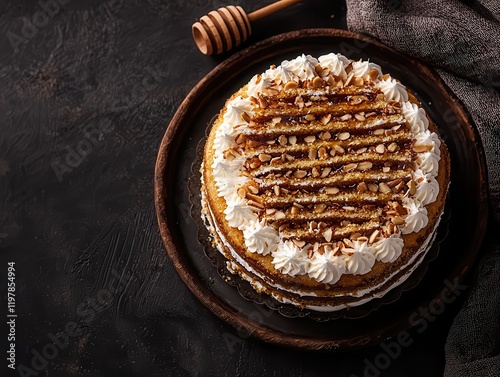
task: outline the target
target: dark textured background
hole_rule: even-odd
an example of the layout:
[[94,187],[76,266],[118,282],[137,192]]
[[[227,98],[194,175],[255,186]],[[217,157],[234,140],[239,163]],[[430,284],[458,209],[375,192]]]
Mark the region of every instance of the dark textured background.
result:
[[[158,232],[153,201],[153,174],[157,150],[168,123],[186,94],[202,77],[228,56],[203,57],[192,43],[190,27],[197,17],[228,3],[220,1],[151,0],[147,1],[15,1],[0,2],[0,239],[1,315],[5,318],[7,260],[16,262],[17,305],[16,364],[23,364],[42,376],[362,376],[367,360],[373,361],[382,352],[380,346],[348,353],[310,353],[294,351],[263,343],[231,328],[202,306],[183,284],[168,259]],[[414,343],[403,351],[381,375],[394,376],[440,376],[444,367],[444,344],[449,327],[462,299],[451,305],[421,334],[414,333]],[[345,27],[344,4],[336,1],[311,0],[254,24],[254,34],[248,44],[285,31],[315,27]],[[271,1],[236,1],[249,12]],[[53,335],[71,331],[71,323],[79,324],[79,333],[57,337],[55,354]],[[44,351],[51,356],[47,362],[33,356]],[[2,356],[1,376],[10,373]],[[7,329],[4,323],[0,337],[6,339]]]

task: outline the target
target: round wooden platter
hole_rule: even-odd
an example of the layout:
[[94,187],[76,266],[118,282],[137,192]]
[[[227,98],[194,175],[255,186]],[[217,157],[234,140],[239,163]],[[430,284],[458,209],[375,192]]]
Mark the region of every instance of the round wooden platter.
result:
[[[427,308],[431,304],[446,305],[442,292],[462,280],[470,268],[479,250],[487,225],[488,205],[485,160],[479,136],[466,111],[433,70],[371,38],[343,30],[329,29],[309,29],[279,35],[254,45],[234,55],[219,65],[200,81],[187,96],[170,122],[159,149],[155,172],[155,201],[160,231],[168,254],[183,281],[198,299],[212,312],[236,328],[241,338],[252,336],[268,342],[306,350],[352,349],[375,344],[417,325],[411,318],[419,307]],[[409,290],[402,288],[397,300],[376,306],[365,315],[354,319],[348,315],[324,322],[305,317],[290,318],[265,305],[243,298],[235,287],[223,280],[198,239],[198,222],[191,215],[188,185],[198,145],[205,136],[213,118],[223,106],[226,99],[258,73],[284,60],[293,58],[304,53],[317,57],[330,52],[339,52],[353,59],[370,59],[403,83],[414,92],[438,127],[441,135],[450,150],[452,167],[450,193],[447,212],[451,214],[446,227],[439,228],[440,249],[436,259],[425,262],[426,272],[418,283],[410,278],[406,283]]]

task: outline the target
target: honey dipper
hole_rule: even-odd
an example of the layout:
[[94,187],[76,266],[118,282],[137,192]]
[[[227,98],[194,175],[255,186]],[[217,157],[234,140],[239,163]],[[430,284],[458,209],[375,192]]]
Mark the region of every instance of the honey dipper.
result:
[[251,34],[251,22],[261,19],[280,10],[302,1],[303,0],[281,0],[276,2],[248,14],[239,6],[232,6],[222,7],[209,13],[198,20],[192,27],[192,33],[196,44],[201,52],[206,55],[220,54],[225,51],[228,51],[244,42]]

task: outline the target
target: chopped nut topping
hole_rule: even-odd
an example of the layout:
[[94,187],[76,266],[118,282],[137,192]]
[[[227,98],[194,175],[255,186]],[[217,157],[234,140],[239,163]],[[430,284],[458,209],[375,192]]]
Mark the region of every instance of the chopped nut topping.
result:
[[309,151],[308,155],[309,159],[313,160],[317,158],[317,150],[315,148],[311,148]]
[[390,144],[387,149],[391,152],[395,152],[395,151],[399,150],[399,146],[394,142]]
[[381,144],[377,145],[375,149],[376,151],[376,152],[381,154],[385,153],[386,149],[384,145],[385,144]]
[[369,238],[368,242],[370,243],[374,243],[380,233],[378,229],[377,229],[373,231]]
[[312,114],[306,114],[304,118],[309,121],[313,121],[317,118]]
[[314,205],[314,212],[319,213],[323,212],[326,208],[326,204],[322,203],[319,203]]
[[328,167],[324,167],[326,168],[323,168],[321,172],[321,176],[322,178],[326,178],[330,173],[332,169],[333,168]]
[[381,182],[379,185],[379,190],[383,193],[388,193],[392,191],[390,187],[385,182]]
[[277,211],[274,215],[274,218],[277,220],[285,219],[286,217],[285,213],[281,211]]
[[372,192],[377,192],[379,188],[377,184],[373,183],[369,183],[371,184],[368,184],[368,189]]
[[362,192],[364,192],[368,190],[367,184],[365,182],[361,182],[357,185],[357,189]]
[[327,140],[331,138],[331,133],[327,131],[325,132],[323,132],[320,137],[321,140]]
[[263,97],[259,97],[259,100],[258,100],[260,108],[264,109],[268,107],[268,103],[267,102]]
[[337,153],[342,154],[346,153],[345,152],[345,150],[342,146],[338,145],[334,145],[334,149]]
[[339,188],[335,187],[328,187],[324,189],[327,194],[336,194],[340,192]]
[[364,161],[360,163],[359,163],[357,167],[358,170],[364,170],[371,169],[373,165],[372,162],[368,161]]
[[238,196],[242,197],[240,198],[245,198],[246,196],[246,190],[243,188],[239,188],[237,192],[238,194]]
[[375,135],[379,136],[384,134],[385,130],[383,129],[377,129],[373,131],[373,135]]
[[268,154],[262,153],[258,155],[258,157],[261,162],[266,162],[271,160],[272,156]]
[[328,115],[323,116],[321,120],[321,122],[324,126],[325,125],[331,120],[332,116],[331,114],[326,114]]
[[338,134],[338,139],[343,141],[349,139],[350,137],[350,133],[348,132],[342,132]]
[[403,225],[405,222],[403,218],[399,216],[396,216],[392,218],[392,222],[396,225]]
[[355,163],[350,163],[348,164],[343,167],[344,171],[351,171],[357,168],[358,165]]
[[286,145],[288,140],[286,136],[284,135],[280,135],[278,139],[279,144],[283,146]]
[[300,240],[294,239],[292,241],[296,246],[300,248],[304,247],[306,242],[304,240]]
[[389,167],[383,167],[382,170],[385,174],[386,173],[390,171],[392,169]]
[[356,115],[355,113],[355,118],[360,121],[364,121],[366,119],[365,116],[362,115],[358,113]]
[[309,135],[309,136],[304,137],[304,141],[308,143],[311,143],[315,141],[316,139],[317,138],[313,135]]
[[298,170],[293,173],[293,174],[295,178],[304,178],[307,174],[307,172],[303,170]]
[[298,83],[294,81],[288,81],[285,86],[285,90],[292,90],[297,88],[298,87]]
[[329,242],[331,241],[333,234],[333,232],[331,228],[326,229],[323,233],[323,235],[326,241]]
[[297,141],[297,137],[293,135],[288,137],[288,141],[291,145],[295,145]]
[[352,117],[352,115],[350,114],[344,114],[344,115],[340,117],[341,122],[342,121],[345,121],[351,119]]

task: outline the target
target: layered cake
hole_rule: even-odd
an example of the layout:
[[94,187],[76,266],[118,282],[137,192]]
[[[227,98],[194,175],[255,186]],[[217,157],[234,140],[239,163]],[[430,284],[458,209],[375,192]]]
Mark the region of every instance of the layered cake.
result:
[[228,99],[213,125],[205,145],[202,168],[202,212],[215,246],[225,256],[228,269],[251,283],[256,291],[270,295],[280,302],[318,311],[334,311],[359,305],[382,296],[402,283],[422,262],[432,243],[444,206],[449,184],[449,154],[434,125],[416,98],[402,83],[381,70],[380,66],[369,61],[354,61],[340,54],[331,53],[317,58],[303,55],[257,74],[243,87]]

